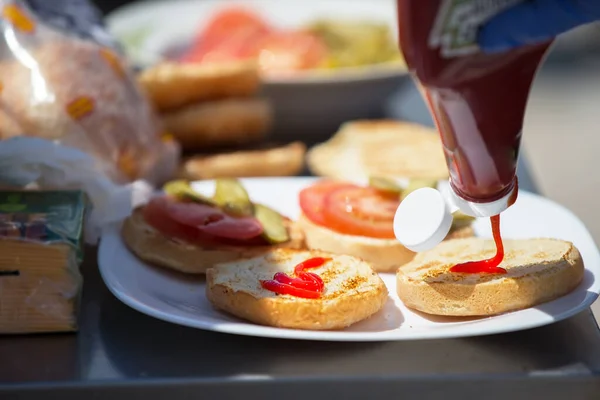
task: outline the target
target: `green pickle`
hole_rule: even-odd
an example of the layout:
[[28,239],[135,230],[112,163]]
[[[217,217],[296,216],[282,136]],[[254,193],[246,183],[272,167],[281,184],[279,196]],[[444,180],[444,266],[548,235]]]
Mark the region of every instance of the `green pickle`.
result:
[[438,181],[434,179],[412,179],[402,192],[401,197],[404,198],[414,191],[423,188],[436,188]]
[[185,199],[193,201],[198,203],[216,207],[218,204],[213,200],[209,197],[203,195],[193,190],[187,181],[183,180],[176,180],[166,183],[163,187],[163,189],[166,194],[176,197],[180,199]]
[[254,216],[261,224],[264,230],[262,235],[269,243],[276,244],[287,242],[290,238],[284,223],[283,217],[277,212],[266,206],[259,204],[254,204]]
[[[399,195],[401,199],[405,198],[407,195],[416,190],[427,187],[436,189],[438,181],[433,179],[414,179],[410,180],[408,185],[404,188],[400,187],[394,180],[386,178],[376,177],[369,177],[369,186],[382,191]],[[453,220],[451,228],[451,231],[469,226],[475,221],[475,218],[459,211],[453,212]]]
[[386,178],[378,177],[369,177],[369,186],[378,190],[389,193],[394,194],[401,195],[403,191],[403,188],[397,184],[394,180]]
[[473,222],[475,221],[475,218],[471,216],[465,214],[460,211],[457,211],[453,213],[453,220],[451,229],[453,230],[455,229],[459,229],[468,226]]
[[224,212],[238,216],[252,216],[254,213],[254,207],[245,188],[243,186],[237,179],[224,178],[216,180],[215,191],[213,199]]

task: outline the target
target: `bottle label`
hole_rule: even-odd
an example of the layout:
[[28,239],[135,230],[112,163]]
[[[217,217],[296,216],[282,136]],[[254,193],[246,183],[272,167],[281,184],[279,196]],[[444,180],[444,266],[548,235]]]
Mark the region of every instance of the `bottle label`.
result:
[[429,45],[433,48],[439,47],[441,55],[447,58],[471,54],[478,51],[477,36],[479,28],[497,14],[523,1],[524,0],[442,0],[436,19],[429,37]]

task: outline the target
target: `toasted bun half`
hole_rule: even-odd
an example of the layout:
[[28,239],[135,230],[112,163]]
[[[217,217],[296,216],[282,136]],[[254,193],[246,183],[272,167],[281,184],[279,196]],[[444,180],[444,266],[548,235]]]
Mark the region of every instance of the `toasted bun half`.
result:
[[300,249],[304,247],[304,236],[293,221],[285,220],[291,241],[275,246],[250,246],[246,247],[236,246],[226,246],[205,248],[201,246],[181,241],[164,235],[146,223],[143,217],[141,208],[137,208],[124,222],[122,228],[122,237],[127,247],[140,259],[151,264],[190,274],[203,274],[216,263],[226,262],[243,257],[249,257],[269,251],[278,246],[283,246],[294,249]]
[[230,177],[252,177],[281,176],[291,176],[299,174],[303,170],[306,147],[302,142],[293,142],[283,146],[261,149],[249,149],[210,155],[194,155],[184,161],[179,173],[181,178],[191,180],[212,179]]
[[161,117],[165,129],[172,134],[185,150],[211,149],[215,147],[245,144],[260,141],[265,138],[272,124],[272,106],[267,100],[260,98],[237,98],[194,104],[172,111],[163,113]]
[[253,95],[259,90],[260,84],[259,70],[256,62],[244,61],[220,64],[166,63],[158,64],[141,72],[138,77],[138,82],[145,91],[156,109],[160,111],[170,110],[198,102],[233,97],[247,97]]
[[505,258],[500,266],[507,270],[507,274],[459,274],[449,272],[449,268],[458,263],[492,257],[495,253],[495,246],[492,240],[480,238],[450,240],[442,243],[432,250],[418,254],[413,261],[400,268],[397,273],[397,293],[406,306],[430,314],[448,316],[488,316],[531,307],[560,297],[574,290],[582,281],[584,274],[584,265],[580,253],[572,243],[554,239],[504,240]]
[[[367,262],[345,255],[334,255],[317,251],[301,251],[282,248],[254,257],[218,264],[207,271],[206,296],[215,307],[236,316],[258,324],[284,328],[315,330],[327,330],[342,329],[367,318],[379,311],[388,299],[388,292],[384,283]],[[276,272],[284,272],[292,275],[297,264],[313,257],[329,257],[333,259],[320,267],[309,270],[321,277],[326,287],[321,298],[308,299],[287,295],[279,295],[262,288],[260,280],[271,280]]]
[[[415,253],[407,249],[397,239],[382,239],[342,234],[315,224],[302,214],[297,223],[304,233],[307,248],[325,251],[335,254],[347,254],[364,260],[371,264],[374,270],[378,272],[394,272],[401,266],[415,258]],[[457,238],[464,238],[474,236],[473,227],[469,226],[450,232],[446,239]]]
[[441,141],[435,129],[413,123],[389,120],[360,120],[343,124],[340,129],[331,139],[312,148],[307,154],[307,163],[309,168],[315,175],[342,180],[364,179],[372,176],[394,178],[408,178],[448,179],[448,173]]

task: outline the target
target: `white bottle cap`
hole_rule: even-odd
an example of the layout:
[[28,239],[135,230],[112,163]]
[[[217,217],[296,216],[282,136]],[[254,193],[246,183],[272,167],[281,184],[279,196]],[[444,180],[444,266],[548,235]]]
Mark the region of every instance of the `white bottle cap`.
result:
[[480,203],[470,202],[458,196],[452,189],[450,183],[446,182],[439,185],[439,190],[431,188],[422,188],[411,193],[400,203],[395,215],[393,227],[396,238],[408,249],[415,252],[422,252],[433,248],[444,240],[451,228],[453,219],[452,213],[458,210],[473,217],[489,217],[499,214],[508,208],[510,199],[513,195],[513,191],[500,199],[489,203]]
[[393,224],[394,233],[397,239],[408,249],[415,252],[420,252],[433,248],[445,238],[451,228],[452,222],[452,214],[444,197],[438,190],[431,188],[423,188],[412,192],[407,197],[403,199],[396,211]]

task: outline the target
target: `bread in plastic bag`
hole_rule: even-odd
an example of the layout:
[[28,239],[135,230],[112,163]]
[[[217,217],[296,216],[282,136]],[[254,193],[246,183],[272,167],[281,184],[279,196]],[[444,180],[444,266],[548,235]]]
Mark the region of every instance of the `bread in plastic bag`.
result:
[[24,2],[15,0],[0,0],[0,140],[16,136],[32,136],[51,140],[80,149],[94,156],[98,161],[98,169],[117,183],[143,179],[156,184],[169,179],[179,163],[179,145],[163,132],[148,101],[137,85],[135,77],[125,60],[116,49],[53,27],[36,17]]

